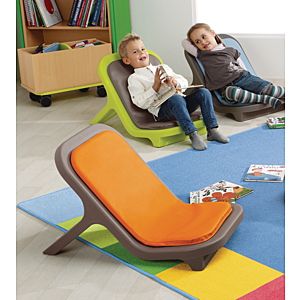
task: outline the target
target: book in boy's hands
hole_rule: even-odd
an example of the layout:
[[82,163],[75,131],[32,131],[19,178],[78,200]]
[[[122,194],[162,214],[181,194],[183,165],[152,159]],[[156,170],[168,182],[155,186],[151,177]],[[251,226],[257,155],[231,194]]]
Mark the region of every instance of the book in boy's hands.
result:
[[240,198],[247,195],[253,191],[252,189],[243,187],[243,186],[223,180],[215,183],[211,185],[197,191],[190,192],[190,203],[217,202],[236,202]]
[[285,166],[283,165],[269,165],[251,164],[244,177],[244,181],[250,181],[271,182],[282,182],[284,178],[285,174]]
[[[181,91],[177,89],[173,86],[167,86],[167,88],[163,90],[163,92],[162,93],[158,93],[157,99],[152,103],[151,107],[157,108],[175,94],[177,93],[183,96],[186,96],[180,92]],[[168,79],[174,75],[173,71],[167,65],[163,64],[157,66],[157,68],[159,68],[161,82],[162,82],[163,85]],[[203,87],[203,85],[189,85],[191,86],[184,87],[184,89]]]
[[285,128],[285,117],[271,117],[267,119],[266,122],[269,128],[273,129],[284,128]]
[[160,94],[158,94],[157,99],[150,105],[155,108],[156,108],[163,104],[166,101],[177,92],[175,88],[173,87],[167,87],[169,88],[165,90],[164,93]]

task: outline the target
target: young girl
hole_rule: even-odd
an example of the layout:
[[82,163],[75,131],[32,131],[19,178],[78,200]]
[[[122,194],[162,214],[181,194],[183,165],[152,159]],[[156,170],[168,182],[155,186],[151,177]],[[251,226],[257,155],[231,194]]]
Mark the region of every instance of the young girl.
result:
[[191,27],[187,34],[188,39],[184,40],[182,44],[185,50],[194,56],[199,58],[205,69],[205,79],[206,87],[210,90],[218,90],[229,101],[245,103],[259,103],[270,104],[274,109],[278,109],[284,101],[279,99],[285,97],[285,89],[280,86],[276,86],[269,82],[251,74],[246,69],[240,58],[240,53],[234,48],[224,46],[219,36],[205,23],[198,23]]
[[140,37],[134,34],[129,34],[122,39],[119,45],[119,53],[124,63],[133,67],[134,73],[129,76],[128,81],[128,89],[134,104],[143,109],[147,109],[152,114],[160,121],[172,120],[176,119],[185,134],[189,136],[192,143],[192,147],[196,150],[205,150],[207,146],[203,139],[198,133],[190,117],[190,113],[196,110],[200,106],[203,119],[207,129],[208,133],[207,139],[217,141],[223,143],[228,143],[229,139],[218,130],[218,123],[214,111],[211,93],[205,88],[198,89],[190,95],[184,96],[180,93],[175,94],[169,98],[164,103],[157,107],[153,105],[160,95],[170,86],[183,91],[188,85],[187,80],[182,76],[173,72],[171,68],[166,65],[163,66],[168,69],[169,73],[167,79],[161,79],[160,67],[152,65],[149,60],[149,55]]

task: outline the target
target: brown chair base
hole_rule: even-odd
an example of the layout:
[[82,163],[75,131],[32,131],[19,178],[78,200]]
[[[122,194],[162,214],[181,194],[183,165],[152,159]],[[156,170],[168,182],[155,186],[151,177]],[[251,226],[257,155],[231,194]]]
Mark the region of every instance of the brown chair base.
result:
[[241,107],[227,106],[220,104],[217,99],[216,101],[215,95],[213,98],[215,111],[219,113],[223,113],[231,117],[235,120],[239,122],[241,122],[252,119],[269,114],[275,113],[277,111],[283,110],[282,108],[279,110],[274,110],[270,105],[260,104],[254,104]]
[[180,246],[166,246],[158,247],[148,246],[140,242],[130,234],[126,228],[118,221],[82,180],[74,170],[71,164],[70,159],[71,152],[81,144],[85,142],[97,134],[107,130],[116,131],[107,125],[102,124],[98,124],[89,127],[80,132],[59,146],[55,154],[55,160],[58,170],[64,179],[78,195],[82,201],[84,208],[84,215],[81,221],[46,249],[43,253],[50,255],[56,255],[66,246],[77,237],[92,224],[100,224],[106,227],[120,242],[129,252],[138,257],[145,260],[179,260],[189,264],[192,270],[203,270],[220,247],[224,246],[236,229],[243,217],[243,210],[241,206],[237,204],[232,204],[232,211],[215,235],[208,240],[200,244]]

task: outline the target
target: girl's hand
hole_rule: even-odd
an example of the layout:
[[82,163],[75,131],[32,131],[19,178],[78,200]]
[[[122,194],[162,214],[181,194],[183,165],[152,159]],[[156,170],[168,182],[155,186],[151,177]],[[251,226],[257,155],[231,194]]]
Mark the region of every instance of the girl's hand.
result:
[[152,87],[156,92],[158,92],[161,86],[160,72],[159,68],[157,68],[155,74],[154,79],[154,83]]

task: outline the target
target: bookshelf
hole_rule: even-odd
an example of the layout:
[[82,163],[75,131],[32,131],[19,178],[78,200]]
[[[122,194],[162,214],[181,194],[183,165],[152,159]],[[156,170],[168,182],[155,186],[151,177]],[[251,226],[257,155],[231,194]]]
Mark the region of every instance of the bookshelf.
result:
[[[77,26],[68,26],[67,24],[69,19],[72,6],[74,0],[56,0],[57,5],[61,14],[63,21],[60,23],[50,27],[28,27],[26,23],[26,18],[24,9],[23,0],[18,0],[20,5],[24,42],[24,47],[30,47],[38,45],[42,43],[49,44],[55,42],[63,42],[95,38],[111,44],[112,39],[111,36],[111,27],[109,26],[108,27],[92,26],[84,28]],[[111,24],[110,19],[110,1],[107,0],[108,18],[109,24]]]
[[[73,90],[87,91],[91,87],[96,86],[98,96],[106,96],[106,92],[96,71],[97,65],[103,56],[117,50],[119,40],[126,34],[131,31],[130,7],[129,0],[106,0],[107,4],[108,27],[92,26],[87,27],[71,26],[67,26],[74,0],[55,0],[62,17],[62,22],[50,27],[35,27],[27,26],[23,0],[17,0],[17,33],[19,42],[18,47],[18,55],[19,69],[21,84],[29,93],[30,99],[39,103],[43,106],[51,106],[51,95],[57,93]],[[68,52],[62,51],[37,56],[33,54],[36,47],[42,43],[50,44],[56,42],[67,43],[82,40],[94,39],[95,38],[106,43],[104,44],[82,49],[74,49]],[[52,77],[52,80],[46,80]]]

